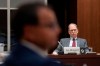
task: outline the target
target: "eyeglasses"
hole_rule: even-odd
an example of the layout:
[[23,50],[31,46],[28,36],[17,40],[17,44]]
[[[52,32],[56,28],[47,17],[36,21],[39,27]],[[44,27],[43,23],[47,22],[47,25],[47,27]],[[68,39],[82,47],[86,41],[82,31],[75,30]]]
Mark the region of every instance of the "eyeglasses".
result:
[[71,29],[73,30],[68,30],[72,32],[74,31],[77,31],[77,29]]

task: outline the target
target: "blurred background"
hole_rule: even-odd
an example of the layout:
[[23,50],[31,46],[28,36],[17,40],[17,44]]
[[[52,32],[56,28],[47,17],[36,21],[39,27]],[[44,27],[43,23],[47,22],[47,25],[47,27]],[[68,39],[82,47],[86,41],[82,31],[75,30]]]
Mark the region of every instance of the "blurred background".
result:
[[94,52],[100,52],[100,0],[0,0],[0,43],[6,44],[5,45],[5,51],[10,51],[11,47],[12,47],[16,44],[16,40],[13,33],[13,28],[11,28],[10,18],[11,19],[12,19],[17,10],[17,7],[22,4],[30,2],[40,1],[48,5],[51,5],[53,9],[54,9],[58,19],[60,25],[62,29],[62,32],[59,39],[61,38],[68,37],[69,37],[68,33],[67,30],[68,32],[68,27],[67,27],[69,23],[73,23],[72,22],[77,24],[79,29],[79,37],[87,39],[89,47],[92,47]]

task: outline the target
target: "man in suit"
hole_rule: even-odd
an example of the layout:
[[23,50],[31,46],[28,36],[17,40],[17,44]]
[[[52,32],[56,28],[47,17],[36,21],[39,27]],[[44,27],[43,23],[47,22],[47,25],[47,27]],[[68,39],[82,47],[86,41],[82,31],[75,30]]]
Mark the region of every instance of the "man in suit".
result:
[[63,49],[63,47],[77,47],[86,48],[86,50],[84,51],[88,52],[87,46],[88,48],[86,39],[80,38],[78,36],[78,31],[79,33],[77,25],[74,23],[70,23],[72,24],[69,24],[68,28],[68,32],[70,36],[70,38],[63,38],[61,39],[57,48],[53,53],[54,54],[56,54],[61,51],[61,52],[65,51]]
[[51,47],[49,48],[56,46],[58,40],[58,36],[60,32],[60,28],[59,28],[55,14],[53,10],[49,7],[48,6],[41,3],[27,3],[29,4],[25,4],[20,7],[17,12],[12,22],[13,29],[18,42],[17,43],[17,44],[13,49],[11,53],[6,59],[3,65],[6,66],[63,66],[60,62],[52,59],[47,56],[48,54],[48,48]]

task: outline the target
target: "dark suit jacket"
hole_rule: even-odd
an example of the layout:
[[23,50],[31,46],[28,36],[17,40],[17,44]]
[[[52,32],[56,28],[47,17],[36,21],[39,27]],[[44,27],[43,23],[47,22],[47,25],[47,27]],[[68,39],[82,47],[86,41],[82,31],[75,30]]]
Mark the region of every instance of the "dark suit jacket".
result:
[[[55,50],[56,52],[62,51],[63,52],[63,47],[69,47],[69,44],[70,44],[70,38],[63,38],[60,40],[61,45],[58,45],[57,49]],[[82,39],[82,38],[77,38],[77,46],[82,48],[86,48],[86,52],[89,50],[87,48],[88,46],[87,46],[87,41],[85,39]],[[63,45],[61,46],[61,45]],[[64,46],[62,47],[62,46]]]
[[62,66],[64,65],[60,65],[62,64],[58,61],[51,59],[47,57],[48,58],[44,58],[39,55],[26,47],[22,46],[24,45],[18,44],[13,50],[10,55],[11,56],[7,56],[9,57],[7,58],[2,66]]

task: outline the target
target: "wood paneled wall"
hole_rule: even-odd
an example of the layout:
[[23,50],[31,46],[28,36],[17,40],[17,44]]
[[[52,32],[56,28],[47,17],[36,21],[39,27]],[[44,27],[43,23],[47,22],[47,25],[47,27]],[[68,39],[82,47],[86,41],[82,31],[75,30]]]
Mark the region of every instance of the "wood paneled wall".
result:
[[77,22],[79,29],[79,36],[83,38],[87,39],[88,43],[89,46],[94,48],[92,49],[97,52],[100,52],[100,0],[77,0]]

